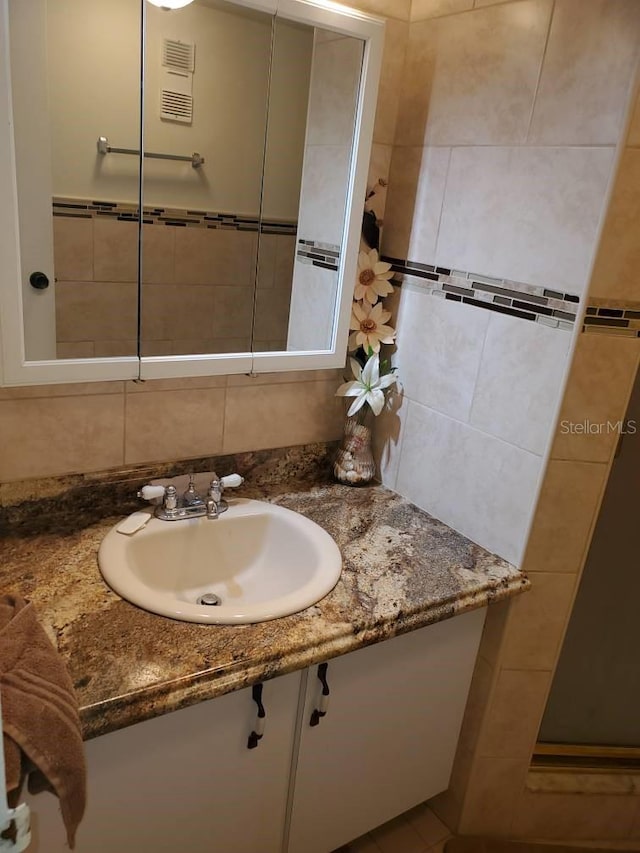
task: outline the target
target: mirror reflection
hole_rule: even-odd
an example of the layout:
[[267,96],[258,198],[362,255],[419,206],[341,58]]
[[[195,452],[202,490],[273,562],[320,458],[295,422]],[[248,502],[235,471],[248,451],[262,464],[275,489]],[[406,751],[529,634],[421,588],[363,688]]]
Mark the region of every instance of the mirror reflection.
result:
[[[133,0],[11,0],[13,90],[16,120],[25,331],[28,359],[321,350],[331,346],[337,302],[338,274],[364,42],[237,6],[225,0],[198,0],[172,12],[144,2],[145,27],[142,161],[139,93],[142,4]],[[40,290],[29,281],[31,271],[43,271],[50,285]],[[34,31],[42,48],[36,70],[32,66]],[[32,172],[35,137],[43,167]]]

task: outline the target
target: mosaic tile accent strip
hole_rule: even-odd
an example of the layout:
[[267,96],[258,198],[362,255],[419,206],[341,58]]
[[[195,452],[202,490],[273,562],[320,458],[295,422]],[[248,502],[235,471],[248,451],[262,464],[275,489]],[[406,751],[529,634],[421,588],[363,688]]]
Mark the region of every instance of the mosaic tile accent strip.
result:
[[613,334],[626,337],[640,338],[640,303],[631,303],[619,302],[612,305],[604,305],[595,301],[587,307],[582,330],[587,333]]
[[[143,220],[145,224],[260,232],[266,234],[282,234],[295,235],[297,231],[297,222],[266,220],[238,214],[155,207],[143,207]],[[54,197],[52,201],[53,216],[60,217],[93,219],[108,218],[124,221],[138,221],[139,211],[135,204]]]
[[383,256],[382,260],[390,264],[393,271],[402,275],[404,280],[415,284],[434,295],[447,300],[463,303],[542,324],[554,328],[569,330],[573,328],[579,308],[579,296],[550,288],[479,275],[473,273]]
[[307,239],[299,239],[297,244],[296,257],[300,262],[337,271],[339,266],[340,256],[340,246]]

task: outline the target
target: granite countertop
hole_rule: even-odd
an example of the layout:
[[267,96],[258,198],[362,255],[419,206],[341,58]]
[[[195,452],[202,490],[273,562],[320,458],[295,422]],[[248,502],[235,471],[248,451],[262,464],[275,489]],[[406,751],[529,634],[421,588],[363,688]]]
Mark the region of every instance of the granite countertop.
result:
[[[83,518],[82,524],[55,524],[55,530],[38,529],[27,535],[24,525],[8,529],[1,541],[0,588],[33,600],[41,620],[68,665],[79,699],[84,735],[88,739],[359,648],[505,598],[529,588],[524,574],[380,485],[356,488],[336,484],[312,466],[283,482],[282,474],[288,457],[281,455],[275,470],[280,476],[249,477],[241,496],[269,500],[308,516],[327,530],[337,542],[343,555],[343,573],[335,589],[315,606],[292,616],[248,626],[213,626],[179,622],[151,614],[121,599],[103,582],[97,566],[97,551],[104,534],[132,508],[99,519]],[[233,467],[242,468],[236,456]]]

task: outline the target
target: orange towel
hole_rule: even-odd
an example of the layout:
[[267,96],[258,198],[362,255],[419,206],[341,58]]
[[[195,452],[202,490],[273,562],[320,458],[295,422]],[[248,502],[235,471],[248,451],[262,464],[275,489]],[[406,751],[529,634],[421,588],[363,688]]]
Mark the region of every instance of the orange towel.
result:
[[0,686],[2,701],[3,735],[6,763],[6,781],[11,803],[16,803],[26,776],[31,794],[50,789],[58,797],[70,847],[74,846],[75,834],[84,812],[86,796],[86,769],[77,702],[72,683],[65,666],[36,617],[33,605],[16,596],[0,596]]

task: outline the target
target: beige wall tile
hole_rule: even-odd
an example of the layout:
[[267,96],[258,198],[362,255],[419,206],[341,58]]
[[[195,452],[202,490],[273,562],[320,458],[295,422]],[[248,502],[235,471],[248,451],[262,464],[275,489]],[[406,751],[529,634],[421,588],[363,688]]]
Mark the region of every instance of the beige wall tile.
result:
[[313,55],[313,72],[311,79],[306,136],[306,145],[350,145],[353,137],[353,129],[363,54],[363,42],[352,37],[316,43]]
[[272,289],[275,284],[275,270],[277,251],[277,244],[278,236],[269,234],[261,234],[259,238],[258,251],[258,261],[257,284],[257,289]]
[[461,818],[459,829],[460,834],[505,836],[510,834],[511,823],[518,796],[523,789],[528,767],[528,760],[504,758],[485,757],[476,759],[469,782],[466,801]]
[[389,191],[385,217],[386,225],[383,234],[383,251],[392,257],[417,261],[424,263],[434,263],[437,241],[450,157],[450,148],[395,147],[389,179]]
[[218,453],[222,450],[222,436],[225,402],[225,390],[213,387],[183,390],[167,390],[128,394],[126,409],[125,463],[168,460],[201,456]]
[[471,10],[474,6],[474,0],[412,0],[410,17],[412,22],[445,15]]
[[614,145],[618,142],[627,105],[629,82],[632,78],[640,26],[640,4],[633,0],[556,0],[528,141],[534,144],[567,145]]
[[640,87],[637,87],[638,90],[635,97],[635,102],[632,113],[627,140],[627,146],[634,147],[640,146]]
[[[212,337],[217,288],[197,285],[153,285],[143,284],[142,289],[141,316],[141,336],[143,341],[186,339],[204,339]],[[237,289],[242,293],[247,289]]]
[[232,230],[193,228],[176,228],[175,239],[175,281],[184,284],[207,284],[223,286],[251,286],[254,282],[257,245],[257,234],[253,232],[243,232]]
[[381,853],[396,853],[401,850],[405,853],[425,853],[425,843],[414,827],[402,815],[373,830],[370,835]]
[[94,357],[112,357],[133,356],[137,356],[137,340],[132,340],[115,341],[109,340],[98,340],[94,342]]
[[87,219],[53,216],[54,261],[55,275],[57,280],[88,281],[93,280],[93,219]]
[[[254,303],[254,297],[253,288],[215,287],[211,329],[213,338],[241,338],[250,339],[252,330]],[[277,302],[278,295],[274,298]]]
[[56,287],[56,321],[57,337],[59,342],[106,340],[128,341],[135,340],[137,336],[137,287],[136,283],[90,282],[57,282]]
[[396,141],[399,145],[501,145],[525,142],[552,6],[551,0],[522,0],[522,2],[416,23],[411,26]]
[[522,671],[503,669],[500,673],[487,710],[487,716],[479,738],[478,755],[508,758],[521,758],[528,761],[532,753],[551,680],[551,673],[542,671]]
[[305,150],[305,161],[302,179],[301,200],[298,227],[298,235],[303,239],[311,239],[336,245],[341,245],[344,220],[347,182],[351,151],[350,146],[307,146]]
[[608,148],[498,147],[456,148],[452,151],[436,255],[438,265],[581,293],[586,287],[603,204],[613,163],[614,151]]
[[524,791],[518,805],[513,824],[513,834],[517,837],[576,841],[586,839],[604,839],[611,840],[628,838],[637,806],[636,798],[617,795],[584,795],[536,793]]
[[459,420],[468,421],[486,332],[491,318],[491,312],[453,303],[430,295],[418,286],[404,284],[401,290],[397,325],[398,335],[397,350],[394,360],[402,380],[404,393],[411,399]]
[[403,75],[405,56],[409,32],[409,24],[389,19],[386,24],[384,49],[374,129],[373,142],[380,144],[393,144],[395,136],[399,102],[399,92],[403,83]]
[[482,430],[539,455],[544,453],[557,412],[561,387],[568,361],[571,338],[570,333],[508,316],[479,311],[489,314],[489,323],[478,370],[478,375],[469,422]]
[[307,383],[294,383],[245,388],[241,387],[229,387],[227,393],[223,452],[227,453],[277,447],[309,442],[331,440],[341,437],[343,422],[342,401],[335,396],[336,385],[334,381],[311,381]]
[[386,16],[390,18],[396,18],[405,21],[409,19],[411,0],[352,0],[349,5],[360,10],[381,16]]
[[528,593],[513,599],[505,633],[501,665],[510,669],[529,669],[552,670],[556,663],[566,624],[570,615],[577,581],[574,575],[562,573],[529,572],[532,588]]
[[185,377],[177,379],[166,379],[129,381],[125,382],[126,394],[132,394],[180,390],[184,390],[218,388],[222,388],[226,387],[227,381],[227,376],[204,376],[202,377]]
[[508,2],[514,2],[514,0],[475,0],[474,8],[481,8],[487,6],[497,5]]
[[477,742],[488,710],[490,697],[497,675],[495,668],[482,657],[478,657],[476,663],[468,697],[458,745],[458,751],[473,753],[477,746]]
[[405,817],[418,834],[429,849],[450,836],[449,828],[424,804],[420,804],[405,815]]
[[367,184],[367,192],[368,196],[365,206],[365,210],[373,211],[378,221],[383,221],[385,217],[389,176],[393,149],[392,145],[373,144],[371,153]]
[[[121,392],[117,394],[3,400],[0,404],[0,433],[3,437],[3,452],[0,456],[0,480],[7,481],[104,469],[123,463],[124,414],[124,398]],[[35,425],[27,430],[24,425]]]
[[274,287],[291,292],[294,266],[296,247],[296,236],[277,235]]
[[640,148],[627,148],[622,156],[596,259],[592,280],[590,295],[615,299],[640,300],[640,282],[637,271],[640,267]]
[[596,517],[607,476],[607,466],[603,464],[563,461],[551,461],[546,471],[524,560],[524,570],[539,572],[565,572],[575,574],[581,571],[592,523]]
[[126,222],[108,219],[96,219],[93,224],[94,244],[94,280],[102,282],[137,282],[138,266],[138,225],[134,222]]
[[256,303],[255,316],[253,324],[253,335],[260,339],[280,339],[286,342],[289,317],[290,297],[286,291],[280,290],[267,291],[259,289],[256,294]]
[[157,225],[144,224],[142,236],[141,275],[142,281],[148,283],[160,283],[169,284],[174,282],[175,252],[175,233],[178,228],[161,223]]
[[552,458],[608,462],[616,447],[619,437],[615,424],[624,418],[632,386],[635,378],[640,357],[640,341],[611,336],[582,334],[578,340],[569,378],[561,408],[559,423],[552,450]]
[[397,480],[397,490],[419,506],[482,546],[516,564],[520,561],[536,490],[541,463],[540,458],[411,401],[404,433],[401,457]]
[[95,350],[95,346],[93,341],[81,341],[77,342],[58,342],[56,346],[56,358],[61,359],[93,358],[96,355]]
[[63,397],[114,394],[122,394],[125,384],[121,381],[106,381],[104,382],[94,382],[10,387],[0,388],[0,401],[14,399]]
[[341,368],[336,369],[313,370],[287,371],[273,373],[264,373],[251,375],[245,374],[231,374],[226,377],[226,383],[228,387],[240,386],[245,387],[257,387],[263,385],[288,384],[293,382],[332,381],[336,383],[336,387],[343,382],[343,372]]
[[493,603],[488,607],[480,645],[478,652],[479,656],[484,658],[486,662],[492,666],[497,664],[499,655],[503,640],[503,637],[511,604],[511,600],[505,600],[505,601]]
[[378,474],[382,483],[392,489],[396,488],[397,475],[400,462],[403,432],[403,427],[406,421],[409,404],[409,400],[401,394],[394,394],[389,400],[389,404],[375,420],[373,431],[372,447]]

